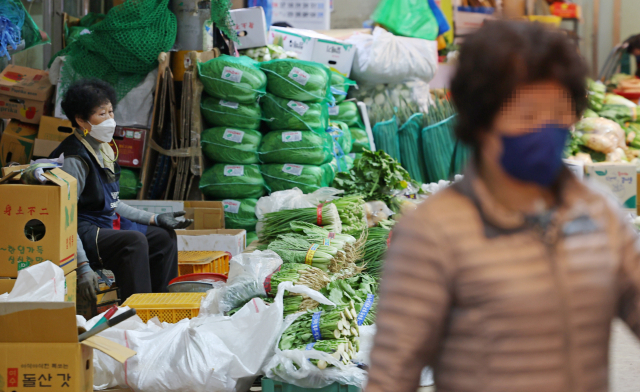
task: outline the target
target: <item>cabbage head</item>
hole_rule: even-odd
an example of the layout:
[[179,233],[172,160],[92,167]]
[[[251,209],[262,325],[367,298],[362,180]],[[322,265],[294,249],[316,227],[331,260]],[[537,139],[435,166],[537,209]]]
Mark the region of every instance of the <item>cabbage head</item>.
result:
[[250,104],[245,104],[223,100],[218,98],[208,97],[203,97],[201,107],[202,115],[207,123],[211,126],[224,127],[230,127],[246,129],[259,129],[261,118],[261,110],[259,105],[256,101]]
[[211,200],[217,200],[231,198],[259,198],[265,194],[265,183],[259,169],[258,165],[238,165],[216,164],[205,170],[200,180],[200,188],[203,194]]
[[319,134],[308,131],[271,131],[264,136],[259,151],[260,160],[264,163],[289,163],[300,164],[319,165],[330,162],[333,157],[332,151],[333,147],[332,139],[326,134]]
[[259,64],[255,61],[245,56],[235,57],[227,55],[226,54],[203,63],[198,63],[198,67],[199,77],[206,93],[213,97],[223,99],[229,101],[248,104],[254,102],[265,93],[267,80],[263,71],[259,69]]
[[271,130],[307,130],[319,133],[324,133],[328,127],[329,120],[328,107],[325,103],[314,103],[297,101],[281,98],[271,94],[268,94],[261,99],[261,104],[267,124]]
[[246,129],[238,129],[223,127],[209,128],[202,132],[201,139],[202,150],[205,156],[218,163],[254,164],[259,162],[258,155],[258,149],[263,136],[259,131]]
[[282,98],[305,102],[333,102],[334,100],[330,88],[331,75],[329,69],[325,66],[318,63],[306,61],[290,59],[279,59],[266,62],[260,64],[261,68],[266,74],[268,82],[267,85],[267,91]]

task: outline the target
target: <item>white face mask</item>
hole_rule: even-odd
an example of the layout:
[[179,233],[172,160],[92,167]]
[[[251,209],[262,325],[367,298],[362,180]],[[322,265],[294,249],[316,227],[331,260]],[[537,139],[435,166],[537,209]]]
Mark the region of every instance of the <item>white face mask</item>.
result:
[[111,118],[106,120],[99,124],[95,125],[91,124],[91,130],[89,133],[92,137],[101,142],[108,143],[112,141],[113,137],[116,127],[116,123],[114,119]]

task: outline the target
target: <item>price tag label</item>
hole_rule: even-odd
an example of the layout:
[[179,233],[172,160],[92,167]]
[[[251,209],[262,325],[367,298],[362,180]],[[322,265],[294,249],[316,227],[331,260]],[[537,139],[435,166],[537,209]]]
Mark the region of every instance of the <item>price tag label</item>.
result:
[[242,77],[243,71],[240,70],[232,67],[224,67],[221,77],[222,79],[238,83],[240,82]]
[[242,131],[231,129],[226,129],[224,135],[223,134],[223,139],[234,142],[239,143],[241,143],[243,139],[245,133]]
[[297,142],[302,141],[302,132],[300,131],[296,131],[292,132],[283,132],[282,135],[282,142],[286,143],[291,142]]
[[309,107],[309,106],[301,102],[295,101],[289,101],[287,105],[297,113],[302,116],[303,115],[308,111]]
[[297,176],[301,176],[304,167],[303,165],[285,164],[283,167],[283,172]]
[[244,166],[236,166],[226,165],[224,169],[224,175],[227,176],[243,176],[244,174]]
[[224,200],[223,203],[225,213],[232,213],[237,214],[239,211],[239,207],[240,209],[241,202],[234,200]]
[[304,87],[306,85],[309,79],[309,74],[302,70],[296,67],[294,67],[290,72],[288,75],[289,78],[300,84]]
[[224,100],[220,100],[219,104],[222,106],[228,107],[234,109],[238,109],[239,105],[239,103]]

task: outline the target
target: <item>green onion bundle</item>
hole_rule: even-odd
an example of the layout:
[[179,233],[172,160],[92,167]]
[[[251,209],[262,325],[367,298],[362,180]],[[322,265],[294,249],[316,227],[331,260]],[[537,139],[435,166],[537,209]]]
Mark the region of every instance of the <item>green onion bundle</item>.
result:
[[290,233],[292,230],[290,224],[294,221],[299,221],[309,223],[320,226],[330,227],[331,231],[338,233],[342,233],[342,225],[338,211],[334,204],[321,205],[317,208],[305,208],[289,210],[284,210],[275,212],[267,213],[262,220],[263,225],[260,235],[260,242],[267,242],[275,239],[280,235]]
[[385,254],[388,247],[388,242],[391,230],[383,227],[376,227],[368,229],[367,241],[365,242],[363,256],[355,263],[359,266],[364,268],[365,272],[377,279],[379,279],[381,274]]
[[[346,339],[338,339],[334,340],[323,340],[295,348],[303,351],[314,350],[327,353],[337,360],[341,361],[346,365],[357,353],[359,346]],[[326,361],[322,360],[311,359],[310,361],[320,369],[324,369],[328,366],[330,366]]]
[[304,295],[288,295],[283,298],[283,306],[284,304],[283,314],[285,317],[289,315],[297,313],[302,311],[306,311],[317,308],[320,304],[318,302]]
[[290,225],[293,232],[302,233],[310,240],[324,243],[325,238],[329,240],[329,245],[333,246],[340,249],[344,249],[347,244],[355,244],[357,240],[353,236],[346,234],[337,234],[318,226],[304,222],[294,221]]
[[[355,308],[351,307],[340,311],[336,310],[328,311],[310,311],[300,316],[286,329],[281,338],[279,348],[282,350],[287,350],[306,345],[314,341],[343,339],[345,338],[352,339],[359,336],[359,331],[357,322],[353,316],[355,312]],[[315,317],[319,318],[318,327],[315,333],[312,329],[312,325]]]
[[350,234],[360,232],[367,228],[367,224],[365,208],[365,201],[363,197],[358,195],[354,195],[350,196],[346,196],[330,202],[337,207],[342,225],[342,233]]
[[282,258],[284,263],[288,263],[309,264],[326,272],[336,272],[340,270],[342,265],[346,260],[346,256],[344,252],[335,247],[317,244],[311,242],[298,235],[289,235],[280,235],[277,239],[269,244],[268,249],[274,251]]
[[306,264],[292,263],[282,264],[281,269],[270,276],[270,280],[271,292],[266,294],[276,295],[280,283],[289,281],[297,285],[302,285],[317,291],[326,286],[330,280],[327,274],[320,269]]
[[[362,274],[342,280],[333,281],[320,291],[342,311],[351,313],[351,316],[356,319],[358,325],[372,325],[375,321],[378,299],[377,294],[378,284],[376,279],[366,274]],[[331,309],[334,307],[321,306],[326,309]]]

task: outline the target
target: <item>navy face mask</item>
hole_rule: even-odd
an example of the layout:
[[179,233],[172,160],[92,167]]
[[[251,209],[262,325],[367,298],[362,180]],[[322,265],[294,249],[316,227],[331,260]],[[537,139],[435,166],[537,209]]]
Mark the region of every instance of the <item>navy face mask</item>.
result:
[[569,133],[569,129],[553,124],[549,124],[526,134],[517,136],[502,136],[503,150],[501,164],[504,170],[511,176],[521,181],[534,183],[546,187],[551,186],[558,176],[563,166],[562,156]]

